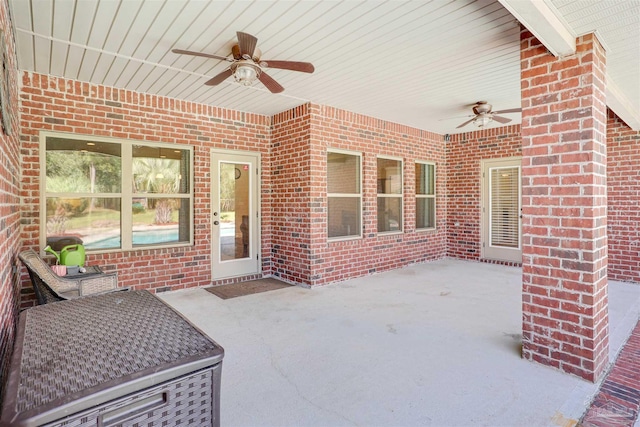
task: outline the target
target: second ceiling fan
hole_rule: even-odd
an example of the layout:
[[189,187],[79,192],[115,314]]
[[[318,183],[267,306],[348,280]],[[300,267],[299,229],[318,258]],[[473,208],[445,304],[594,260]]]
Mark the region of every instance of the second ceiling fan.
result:
[[506,124],[512,120],[508,118],[499,116],[498,114],[503,114],[521,112],[521,108],[517,108],[494,111],[492,111],[492,105],[487,103],[486,101],[479,101],[473,106],[472,110],[474,114],[471,119],[470,119],[455,128],[461,128],[473,122],[479,127],[484,127],[492,121],[494,120],[499,123]]
[[231,62],[230,66],[225,70],[208,80],[204,85],[214,86],[219,84],[226,79],[233,75],[236,81],[243,85],[250,85],[257,79],[269,90],[273,93],[280,93],[285,89],[277,82],[265,72],[264,68],[282,69],[309,73],[313,73],[315,69],[311,63],[279,60],[265,60],[261,59],[261,51],[256,48],[258,39],[254,36],[243,32],[237,32],[238,43],[233,46],[231,54],[227,57],[218,55],[184,50],[180,49],[173,49],[172,52],[179,54],[183,54],[215,59]]

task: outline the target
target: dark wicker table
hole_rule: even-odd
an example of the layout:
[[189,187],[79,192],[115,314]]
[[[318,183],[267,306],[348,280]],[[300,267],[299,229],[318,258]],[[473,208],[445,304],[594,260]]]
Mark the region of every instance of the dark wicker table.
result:
[[76,426],[152,426],[172,425],[219,426],[220,379],[224,350],[162,301],[146,291],[129,291],[85,297],[31,308],[21,313],[0,421],[1,426],[71,425]]

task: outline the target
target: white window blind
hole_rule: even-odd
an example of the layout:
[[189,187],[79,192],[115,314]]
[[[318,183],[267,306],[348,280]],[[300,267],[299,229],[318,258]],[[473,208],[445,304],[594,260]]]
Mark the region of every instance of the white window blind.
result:
[[513,248],[518,248],[520,244],[519,239],[519,214],[520,209],[519,202],[520,198],[519,191],[520,176],[518,167],[507,167],[503,168],[490,168],[490,245],[495,246]]

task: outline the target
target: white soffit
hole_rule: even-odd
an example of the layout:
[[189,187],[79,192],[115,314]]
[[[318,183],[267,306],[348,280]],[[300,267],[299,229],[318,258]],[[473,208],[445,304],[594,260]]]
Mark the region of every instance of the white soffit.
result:
[[[495,111],[520,107],[519,23],[505,6],[513,8],[521,3],[535,6],[536,22],[529,23],[549,39],[560,38],[558,50],[566,49],[566,30],[579,35],[594,29],[606,40],[608,80],[614,82],[607,94],[610,107],[631,126],[638,121],[640,72],[634,70],[640,60],[638,43],[629,41],[640,31],[633,14],[640,0],[500,0],[395,0],[391,1],[369,0],[302,1],[280,0],[241,1],[237,0],[86,0],[9,0],[15,33],[19,69],[24,70],[260,114],[271,115],[310,101],[442,134],[477,130],[472,124],[460,129],[455,127],[467,120],[475,101],[488,101]],[[282,94],[272,94],[260,84],[249,87],[239,86],[230,78],[216,87],[204,86],[204,82],[228,67],[225,61],[175,54],[171,50],[176,48],[227,56],[236,40],[236,30],[256,35],[263,58],[312,62],[316,69],[313,75],[269,68],[268,74],[286,88]],[[515,125],[521,121],[519,112],[506,115]],[[502,126],[498,122],[487,127]]]
[[555,56],[564,56],[573,54],[576,50],[576,36],[571,29],[566,26],[558,17],[556,13],[544,1],[538,0],[499,0],[504,7],[511,12],[513,16],[531,32]]
[[629,126],[635,130],[640,130],[640,0],[498,0],[508,10],[556,56],[569,55],[575,53],[575,40],[578,35],[595,33],[605,48],[607,65],[606,82],[606,93],[607,105]]

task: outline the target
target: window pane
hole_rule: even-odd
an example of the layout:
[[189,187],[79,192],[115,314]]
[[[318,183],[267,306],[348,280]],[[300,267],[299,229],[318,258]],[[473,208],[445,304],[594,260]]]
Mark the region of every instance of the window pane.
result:
[[48,137],[46,141],[46,178],[45,191],[51,193],[119,193],[121,189],[121,148],[119,144],[72,139]]
[[378,194],[402,194],[402,162],[398,160],[394,160],[378,158],[377,160]]
[[328,193],[360,194],[360,157],[356,155],[329,152],[327,155],[327,177],[328,185],[327,189]]
[[189,151],[171,148],[147,146],[143,145],[133,145],[133,152],[132,166],[133,176],[132,184],[134,193],[187,194],[189,191]]
[[46,199],[46,227],[47,245],[56,240],[69,238],[74,239],[80,239],[87,249],[117,248],[121,246],[120,232],[121,220],[121,207],[119,198],[61,198],[51,197]]
[[510,248],[518,248],[520,231],[519,220],[519,193],[520,179],[518,166],[508,168],[491,168],[490,173],[491,190],[490,197],[490,241],[492,246],[498,246]]
[[378,232],[397,231],[402,231],[402,197],[378,197],[377,205],[378,219]]
[[435,228],[435,198],[416,198],[416,228]]
[[360,221],[360,197],[330,197],[328,200],[328,237],[338,237],[359,236],[361,228]]
[[251,234],[249,217],[251,208],[251,196],[250,163],[230,163],[222,161],[219,165],[219,181],[217,186],[219,193],[220,231],[219,246],[220,260],[225,261],[253,257],[250,251],[250,238]]
[[416,189],[416,194],[423,195],[435,195],[435,165],[427,164],[415,163]]
[[189,199],[163,198],[134,198],[132,206],[133,222],[133,242],[134,246],[141,245],[151,245],[167,243],[189,242]]

